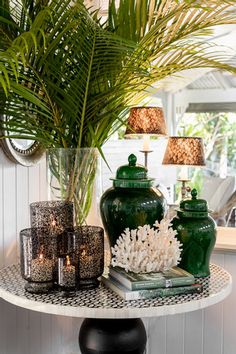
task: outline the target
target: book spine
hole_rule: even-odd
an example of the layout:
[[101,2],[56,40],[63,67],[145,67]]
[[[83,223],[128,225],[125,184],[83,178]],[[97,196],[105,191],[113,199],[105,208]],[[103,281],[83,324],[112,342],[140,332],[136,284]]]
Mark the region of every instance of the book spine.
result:
[[143,282],[131,283],[132,287],[131,286],[131,290],[141,290],[146,289],[165,288],[175,287],[191,285],[194,284],[194,278],[188,278],[183,279],[165,279],[161,281],[147,281]]
[[133,282],[126,278],[121,274],[120,275],[117,271],[113,271],[111,268],[110,272],[110,276],[121,283],[123,285],[128,289],[133,291],[136,290],[153,289],[167,287],[165,288],[171,287],[178,286],[193,285],[195,281],[194,277],[188,277],[176,279],[172,278],[171,279],[149,280]]
[[164,281],[144,281],[146,282],[131,283],[132,287],[131,291],[132,290],[140,290],[161,288],[166,286]]
[[149,299],[153,298],[171,296],[184,294],[201,293],[203,289],[202,285],[200,284],[196,284],[171,288],[158,288],[154,289],[146,290],[131,291],[127,289],[122,285],[117,282],[111,278],[109,278],[102,276],[102,282],[109,288],[124,299],[127,300]]
[[186,294],[201,293],[202,291],[202,285],[198,284],[195,284],[187,286],[182,286],[170,288],[162,288],[146,290],[141,290],[133,292],[124,293],[126,300],[146,299],[158,297],[162,297],[173,296],[177,295]]
[[165,284],[165,280],[163,279],[161,279],[157,281],[150,280],[140,281],[137,282],[133,281],[133,282],[126,278],[121,274],[118,273],[118,272],[110,270],[110,276],[121,283],[123,285],[127,287],[127,289],[132,290],[132,291],[135,290],[152,289],[164,287],[166,286]]
[[187,277],[189,278],[185,277],[186,278],[182,277],[184,278],[174,279],[175,278],[171,279],[166,279],[165,282],[165,287],[176,287],[180,286],[191,285],[195,283],[195,278],[193,277]]

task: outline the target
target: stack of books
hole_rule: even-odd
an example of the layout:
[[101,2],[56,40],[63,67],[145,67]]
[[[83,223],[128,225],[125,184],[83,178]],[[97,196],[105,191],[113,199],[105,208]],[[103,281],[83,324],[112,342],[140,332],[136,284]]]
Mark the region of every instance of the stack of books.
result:
[[174,267],[167,271],[161,272],[156,272],[144,274],[145,273],[137,273],[127,272],[123,269],[118,267],[109,267],[109,275],[102,275],[102,283],[124,299],[129,300],[145,299],[170,296],[184,294],[200,293],[202,290],[202,284],[197,284],[193,275],[184,270],[179,267]]

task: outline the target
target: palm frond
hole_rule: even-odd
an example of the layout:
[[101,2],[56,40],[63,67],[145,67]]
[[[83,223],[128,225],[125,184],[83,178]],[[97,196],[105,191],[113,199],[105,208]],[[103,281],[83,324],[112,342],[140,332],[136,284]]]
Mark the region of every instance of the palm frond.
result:
[[222,49],[216,47],[212,41],[205,41],[203,37],[209,38],[215,25],[236,23],[235,1],[225,1],[211,0],[202,2],[190,0],[186,1],[164,0],[120,0],[118,8],[115,7],[115,1],[111,0],[108,12],[108,21],[102,25],[98,18],[98,12],[92,13],[83,5],[83,1],[79,0],[72,4],[70,0],[55,0],[42,2],[27,0],[22,4],[19,0],[15,0],[10,5],[6,2],[0,13],[0,31],[4,32],[6,39],[0,43],[0,85],[5,97],[0,103],[0,113],[11,118],[1,122],[0,126],[16,135],[38,140],[45,146],[67,147],[96,146],[100,148],[114,130],[118,128],[125,120],[128,108],[146,95],[148,87],[157,81],[161,85],[163,79],[172,75],[179,75],[180,71],[194,68],[211,67],[235,72],[236,70]]

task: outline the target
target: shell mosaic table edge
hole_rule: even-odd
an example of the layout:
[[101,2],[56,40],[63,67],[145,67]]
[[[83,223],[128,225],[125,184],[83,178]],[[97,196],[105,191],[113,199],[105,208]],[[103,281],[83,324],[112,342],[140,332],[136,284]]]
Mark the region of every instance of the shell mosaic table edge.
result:
[[188,312],[204,308],[221,301],[230,293],[232,286],[232,279],[230,274],[220,266],[213,264],[211,266],[211,276],[204,278],[198,278],[197,282],[203,284],[203,292],[199,294],[193,294],[179,295],[160,298],[126,301],[121,298],[102,284],[97,289],[91,290],[79,290],[74,296],[68,297],[63,296],[62,293],[56,291],[46,294],[31,294],[25,291],[24,287],[25,283],[21,276],[19,265],[14,265],[3,268],[0,272],[0,297],[9,302],[17,306],[44,313],[85,318],[133,318],[162,316],[167,315]]

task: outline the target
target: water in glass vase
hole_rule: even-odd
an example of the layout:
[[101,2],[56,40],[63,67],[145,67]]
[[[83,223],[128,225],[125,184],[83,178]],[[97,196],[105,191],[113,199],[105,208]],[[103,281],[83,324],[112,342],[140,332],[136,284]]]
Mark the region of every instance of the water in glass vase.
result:
[[74,222],[77,226],[86,223],[92,225],[99,225],[99,209],[98,209],[100,194],[99,192],[100,188],[99,158],[97,148],[53,148],[47,150],[47,177],[49,189],[49,198],[52,200],[63,200],[72,201],[74,204]]

